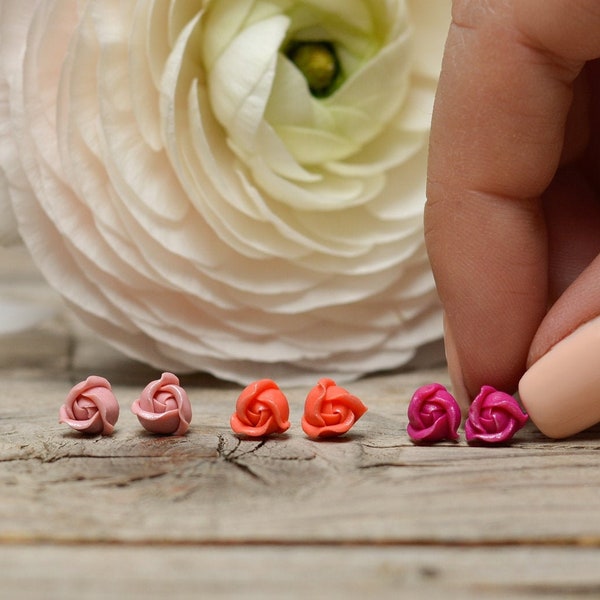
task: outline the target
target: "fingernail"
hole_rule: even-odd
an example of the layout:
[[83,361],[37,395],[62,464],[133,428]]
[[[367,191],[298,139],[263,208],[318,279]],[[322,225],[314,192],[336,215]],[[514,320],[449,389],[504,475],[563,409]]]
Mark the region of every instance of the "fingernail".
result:
[[453,334],[445,314],[443,320],[444,334],[444,343],[447,366],[452,388],[453,394],[463,412],[467,412],[470,402],[470,398],[464,383],[463,376]]
[[544,434],[553,438],[564,438],[584,430],[600,421],[600,316],[580,327],[553,347],[549,352],[532,365],[519,382],[519,392],[521,400],[531,419]]

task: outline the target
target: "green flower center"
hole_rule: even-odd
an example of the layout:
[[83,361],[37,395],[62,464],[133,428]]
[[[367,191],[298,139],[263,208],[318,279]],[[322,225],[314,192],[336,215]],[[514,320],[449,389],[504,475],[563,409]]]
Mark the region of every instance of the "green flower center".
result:
[[320,98],[329,96],[337,89],[341,72],[340,63],[332,43],[324,41],[308,41],[304,42],[292,42],[285,53],[288,58],[292,61],[305,77],[312,95]]

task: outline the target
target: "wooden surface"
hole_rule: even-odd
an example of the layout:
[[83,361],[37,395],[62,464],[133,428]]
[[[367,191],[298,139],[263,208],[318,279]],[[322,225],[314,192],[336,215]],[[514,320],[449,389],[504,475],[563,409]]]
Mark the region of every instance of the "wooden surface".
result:
[[[406,406],[415,387],[433,381],[448,382],[444,367],[371,377],[346,386],[370,407],[351,433],[340,440],[315,442],[305,438],[299,425],[306,388],[287,389],[293,426],[287,435],[259,442],[237,439],[227,425],[240,388],[203,375],[181,377],[195,410],[191,430],[184,438],[162,438],[144,433],[128,407],[147,382],[161,374],[112,351],[62,311],[29,332],[0,337],[0,565],[4,598],[285,598],[600,598],[600,428],[560,443],[547,440],[530,426],[520,432],[511,446],[494,448],[468,447],[464,441],[429,447],[412,446],[406,435]],[[91,373],[108,377],[121,404],[121,416],[112,438],[83,437],[58,423],[58,410],[71,386]],[[39,284],[13,272],[4,278],[3,294]]]

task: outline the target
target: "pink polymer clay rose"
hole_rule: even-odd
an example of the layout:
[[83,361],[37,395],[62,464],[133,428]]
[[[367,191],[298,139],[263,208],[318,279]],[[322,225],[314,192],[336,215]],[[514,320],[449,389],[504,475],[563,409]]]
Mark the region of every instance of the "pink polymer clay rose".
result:
[[339,436],[347,432],[360,418],[368,410],[360,399],[350,393],[345,389],[336,385],[335,381],[327,378],[319,379],[316,386],[311,389],[306,398],[304,413],[302,420],[302,428],[309,437],[318,438]]
[[131,409],[145,429],[153,433],[178,436],[186,433],[192,418],[192,409],[187,393],[179,384],[179,379],[172,373],[164,372],[159,380],[152,381],[145,387],[140,396],[132,405]]
[[242,391],[236,403],[236,412],[231,416],[230,425],[234,432],[252,437],[260,437],[275,433],[283,433],[290,427],[289,416],[289,407],[287,399],[276,383],[269,379],[261,379],[250,384]]
[[97,376],[89,376],[86,380],[75,385],[68,394],[66,399],[59,412],[59,422],[68,424],[72,428],[83,433],[108,435],[112,433],[119,416],[119,405],[112,391],[110,383],[104,378]]
[[483,386],[480,392],[470,406],[467,420],[465,424],[465,431],[467,442],[504,443],[510,440],[516,432],[524,426],[529,416],[523,412],[518,403],[512,396],[489,386]]
[[433,443],[445,440],[458,440],[458,429],[461,419],[461,411],[454,397],[440,383],[433,383],[421,387],[414,393],[408,407],[408,415],[409,423],[407,427],[407,433],[413,441],[420,443]]

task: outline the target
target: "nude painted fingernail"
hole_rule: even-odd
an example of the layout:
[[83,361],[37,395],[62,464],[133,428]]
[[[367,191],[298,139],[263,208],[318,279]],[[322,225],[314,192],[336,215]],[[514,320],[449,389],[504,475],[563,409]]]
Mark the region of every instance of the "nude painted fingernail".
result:
[[564,438],[584,430],[600,421],[600,316],[580,327],[553,347],[549,352],[532,365],[522,378],[519,385],[520,398],[531,419],[545,435],[555,438]]
[[448,372],[452,386],[452,392],[459,405],[465,414],[470,404],[470,398],[464,383],[463,376],[453,334],[447,320],[444,314],[443,324],[444,330],[444,340],[445,350]]

